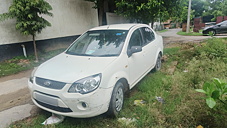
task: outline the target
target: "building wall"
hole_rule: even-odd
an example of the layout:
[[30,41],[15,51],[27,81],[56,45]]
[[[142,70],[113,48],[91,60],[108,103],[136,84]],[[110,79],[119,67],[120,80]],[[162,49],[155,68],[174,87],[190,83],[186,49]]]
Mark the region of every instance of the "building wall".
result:
[[[87,30],[94,27],[98,26],[98,14],[96,9],[92,8],[94,6],[92,2],[88,2],[84,0],[46,0],[53,8],[52,12],[54,17],[42,16],[50,22],[52,26],[47,28],[43,29],[41,33],[36,36],[37,43],[37,47],[41,48],[40,44],[44,45],[42,42],[50,43],[54,45],[51,46],[58,46],[63,47],[54,43],[56,38],[56,43],[63,43],[61,42],[68,44],[73,42],[67,42],[72,40],[68,39],[70,38],[74,39]],[[32,36],[25,36],[15,29],[15,19],[11,19],[0,22],[0,61],[3,60],[3,55],[5,59],[9,58],[14,55],[7,55],[9,54],[13,54],[12,51],[14,48],[11,49],[11,45],[12,46],[20,45],[24,43],[26,44],[32,41]],[[0,14],[8,12],[8,9],[11,4],[12,0],[0,0]],[[31,46],[26,46],[30,49]],[[22,54],[22,52],[15,55]],[[51,45],[45,45],[49,47]],[[52,49],[47,47],[46,49]],[[21,47],[16,46],[19,48]]]
[[106,12],[106,15],[107,25],[113,24],[126,23],[130,23],[130,21],[123,17],[115,14],[115,13]]

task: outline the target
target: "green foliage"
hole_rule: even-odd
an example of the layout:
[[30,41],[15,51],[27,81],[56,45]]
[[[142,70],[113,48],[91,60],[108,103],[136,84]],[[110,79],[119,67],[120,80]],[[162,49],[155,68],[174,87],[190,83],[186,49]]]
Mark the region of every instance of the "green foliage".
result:
[[203,15],[206,16],[210,15],[214,15],[214,18],[211,20],[215,21],[217,16],[226,16],[227,14],[226,5],[227,7],[227,0],[206,0],[206,1],[205,5],[206,3],[205,9]]
[[44,0],[13,0],[13,2],[11,6],[9,7],[9,11],[8,13],[4,13],[0,15],[0,21],[5,20],[9,18],[16,18],[16,29],[19,30],[22,34],[27,35],[36,35],[36,33],[40,33],[42,29],[48,26],[52,26],[51,25],[48,21],[43,18],[42,17],[43,14],[47,15],[52,16],[52,13],[48,11],[52,10],[52,9],[51,5]]
[[196,89],[197,92],[200,92],[206,94],[207,98],[206,96],[206,104],[211,108],[215,107],[217,101],[219,101],[225,105],[227,105],[227,83],[223,82],[221,82],[218,78],[214,78],[213,81],[214,82],[207,82],[203,85],[203,89]]
[[162,20],[166,20],[175,12],[178,7],[179,0],[173,0],[169,1],[163,0],[136,0],[138,1],[130,0],[116,0],[116,4],[117,10],[116,9],[117,14],[121,15],[133,21],[135,21],[143,23],[149,23],[152,22],[150,21],[155,22],[153,21],[159,18]]
[[211,39],[210,39],[206,41],[208,43],[202,43],[202,46],[196,48],[196,54],[198,55],[202,55],[202,54],[207,56],[209,59],[213,59],[218,58],[226,63],[227,63],[227,44],[226,39],[213,38]]
[[211,59],[206,56],[206,54],[202,54],[202,55],[195,57],[188,63],[183,65],[188,67],[184,67],[187,72],[183,74],[184,77],[188,77],[182,81],[184,84],[188,84],[188,86],[195,88],[200,88],[202,84],[203,86],[204,81],[209,81],[210,79],[215,77],[224,78],[227,76],[227,71],[226,73],[227,65],[220,59]]
[[[174,13],[171,17],[172,20],[174,21],[186,23],[187,19],[188,11],[188,5],[189,1],[188,0],[184,1],[186,0],[180,0],[179,3],[179,5],[177,9],[176,9]],[[196,8],[194,8],[194,4],[192,4],[192,6],[190,18],[191,19],[195,17],[194,12],[195,14],[195,10],[196,12]],[[193,9],[194,9],[195,9],[194,11]]]
[[191,5],[192,3],[191,9],[195,11],[194,12],[195,17],[201,17],[203,14],[203,12],[205,9],[206,4],[204,3],[207,1],[201,0],[192,0],[192,1]]

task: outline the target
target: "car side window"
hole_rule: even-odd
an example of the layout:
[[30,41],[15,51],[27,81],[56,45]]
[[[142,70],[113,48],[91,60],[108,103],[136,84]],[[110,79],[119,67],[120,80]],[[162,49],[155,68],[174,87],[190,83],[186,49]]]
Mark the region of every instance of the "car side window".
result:
[[227,22],[222,22],[216,25],[220,26],[227,26]]
[[220,26],[227,26],[227,22],[225,22]]
[[138,29],[134,31],[131,37],[129,42],[128,49],[131,49],[132,46],[142,46],[142,37],[139,29]]
[[143,40],[144,38],[143,46],[153,41],[155,38],[154,32],[149,28],[148,27],[145,27],[141,28],[141,30],[143,34]]

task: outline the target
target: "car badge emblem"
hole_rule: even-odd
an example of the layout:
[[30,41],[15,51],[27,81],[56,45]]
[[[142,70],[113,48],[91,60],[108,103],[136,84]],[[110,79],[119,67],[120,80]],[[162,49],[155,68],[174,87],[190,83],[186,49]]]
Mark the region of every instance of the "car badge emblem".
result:
[[51,85],[51,81],[45,81],[44,84],[46,86],[50,86]]

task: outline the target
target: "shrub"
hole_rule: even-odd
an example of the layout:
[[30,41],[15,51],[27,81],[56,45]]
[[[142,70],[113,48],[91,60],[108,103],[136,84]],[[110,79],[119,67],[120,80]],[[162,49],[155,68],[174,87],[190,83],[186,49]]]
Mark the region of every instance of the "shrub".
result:
[[206,104],[211,108],[213,108],[216,104],[216,102],[220,102],[224,104],[222,105],[227,105],[227,83],[221,81],[217,78],[215,78],[214,77],[213,82],[207,82],[203,85],[203,89],[196,89],[197,92],[200,92],[206,94],[207,98],[206,96]]
[[188,65],[185,70],[188,70],[182,75],[186,78],[183,83],[187,84],[195,88],[201,88],[202,84],[203,86],[204,81],[208,81],[213,78],[216,77],[225,79],[223,78],[227,77],[227,71],[226,73],[227,66],[225,62],[223,62],[221,58],[217,58],[211,59],[206,56],[206,54],[203,54],[198,57],[194,57],[188,64]]
[[201,47],[197,47],[196,50],[197,55],[206,54],[206,56],[210,58],[211,59],[218,58],[222,58],[226,64],[227,62],[227,43],[226,39],[213,38],[208,40],[207,39],[207,43],[202,43]]

